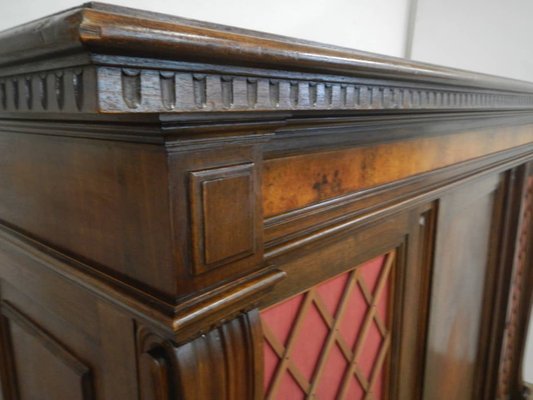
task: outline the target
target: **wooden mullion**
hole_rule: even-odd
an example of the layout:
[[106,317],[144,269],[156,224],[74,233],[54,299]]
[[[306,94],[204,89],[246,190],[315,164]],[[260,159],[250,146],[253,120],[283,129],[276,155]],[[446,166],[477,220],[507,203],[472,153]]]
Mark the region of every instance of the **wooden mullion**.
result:
[[[359,279],[358,283],[362,293],[366,300],[369,307],[371,307],[375,304],[373,297],[368,288],[365,281],[361,279]],[[379,330],[383,337],[387,332],[387,330],[380,316],[376,313],[374,320],[375,320]]]
[[325,363],[329,355],[333,345],[335,345],[338,326],[340,324],[350,296],[355,285],[357,278],[355,271],[351,271],[348,281],[346,285],[336,314],[333,320],[334,322],[330,329],[325,345],[322,350],[319,360],[314,372],[311,382],[310,395],[315,395],[315,394],[320,377],[325,366]]
[[263,333],[264,337],[272,348],[276,354],[279,358],[282,358],[286,349],[279,341],[276,336],[271,330],[269,326],[267,324],[263,324]]
[[363,326],[360,332],[359,337],[356,343],[355,349],[353,354],[353,358],[349,365],[344,377],[340,392],[341,394],[340,398],[343,398],[347,390],[348,386],[349,379],[354,372],[356,365],[356,361],[360,353],[363,344],[366,337],[367,332],[373,320],[373,316],[376,312],[375,308],[370,308],[367,313]]
[[[280,384],[283,373],[287,370],[290,363],[290,353],[300,330],[304,319],[309,309],[312,305],[315,291],[311,290],[306,293],[303,303],[300,308],[294,324],[288,338],[285,350],[277,369],[268,394],[268,399],[272,399],[276,393]],[[304,392],[307,392],[309,382],[305,386],[304,382],[300,382],[300,374],[294,371],[290,371]]]
[[368,332],[376,314],[377,310],[375,306],[375,302],[380,296],[394,260],[394,254],[392,251],[386,259],[375,290],[374,296],[374,300],[371,307],[369,308],[357,341],[355,346],[353,359],[348,368],[345,374],[341,388],[340,394],[340,398],[343,398],[346,394],[348,388],[349,380],[355,369],[356,368],[357,360],[360,354]]
[[[346,360],[349,362],[353,359],[353,354],[351,349],[342,336],[338,331],[334,331],[337,343]],[[316,305],[328,326],[330,330],[334,323],[333,319],[327,310],[323,302],[319,296],[315,296],[315,305]],[[322,314],[323,310],[325,310],[325,315]]]
[[335,318],[330,314],[320,296],[315,296],[314,301],[314,303],[321,317],[328,327],[328,329],[331,329],[335,323]]
[[381,348],[377,359],[373,367],[370,378],[369,383],[367,395],[364,400],[369,400],[374,396],[368,396],[372,394],[372,389],[374,385],[380,371],[382,367],[390,345],[391,340],[391,336],[388,334]]

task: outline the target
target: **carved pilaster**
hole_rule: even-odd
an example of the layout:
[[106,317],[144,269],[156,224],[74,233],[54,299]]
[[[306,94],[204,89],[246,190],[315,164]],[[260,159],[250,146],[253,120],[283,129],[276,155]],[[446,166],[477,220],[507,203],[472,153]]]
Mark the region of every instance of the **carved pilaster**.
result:
[[139,360],[139,371],[142,400],[166,400],[173,399],[196,400],[228,400],[259,399],[263,397],[262,388],[263,364],[262,334],[258,311],[252,310],[233,319],[189,342],[179,345],[159,338],[143,328],[139,329],[138,336],[140,353]]

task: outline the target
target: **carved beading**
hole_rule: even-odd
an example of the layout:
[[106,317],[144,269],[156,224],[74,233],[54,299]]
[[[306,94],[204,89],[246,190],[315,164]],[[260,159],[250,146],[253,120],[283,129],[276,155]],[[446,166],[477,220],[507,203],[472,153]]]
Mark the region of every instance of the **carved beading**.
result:
[[[311,75],[299,74],[298,78],[246,75],[239,72],[225,74],[185,71],[111,67],[88,67],[83,69],[68,69],[0,78],[0,111],[17,112],[56,112],[153,113],[215,111],[241,111],[370,110],[446,110],[467,109],[471,110],[524,109],[533,108],[533,94],[435,86],[422,87],[408,82],[390,83],[342,76],[317,78]],[[95,68],[97,75],[96,90],[88,90],[86,76],[86,68]],[[95,104],[91,109],[87,104]]]

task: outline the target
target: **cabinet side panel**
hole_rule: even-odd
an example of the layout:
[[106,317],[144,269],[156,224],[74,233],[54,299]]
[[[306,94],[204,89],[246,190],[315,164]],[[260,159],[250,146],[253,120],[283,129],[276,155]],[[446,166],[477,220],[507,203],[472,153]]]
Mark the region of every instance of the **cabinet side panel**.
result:
[[173,272],[171,251],[168,196],[166,181],[166,161],[164,151],[153,145],[131,144],[109,141],[27,134],[18,134],[0,131],[0,217],[1,221],[50,246],[109,274],[167,294],[174,294],[176,285]]

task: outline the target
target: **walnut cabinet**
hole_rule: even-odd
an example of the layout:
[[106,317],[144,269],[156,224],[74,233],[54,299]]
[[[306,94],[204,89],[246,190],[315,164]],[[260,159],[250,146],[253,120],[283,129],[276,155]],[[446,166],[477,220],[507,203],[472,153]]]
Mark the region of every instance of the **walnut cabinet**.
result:
[[434,400],[521,399],[528,395],[520,371],[532,291],[533,127],[533,84],[354,51],[321,44],[96,3],[90,3],[0,33],[0,373],[2,400],[194,400],[295,399]]

